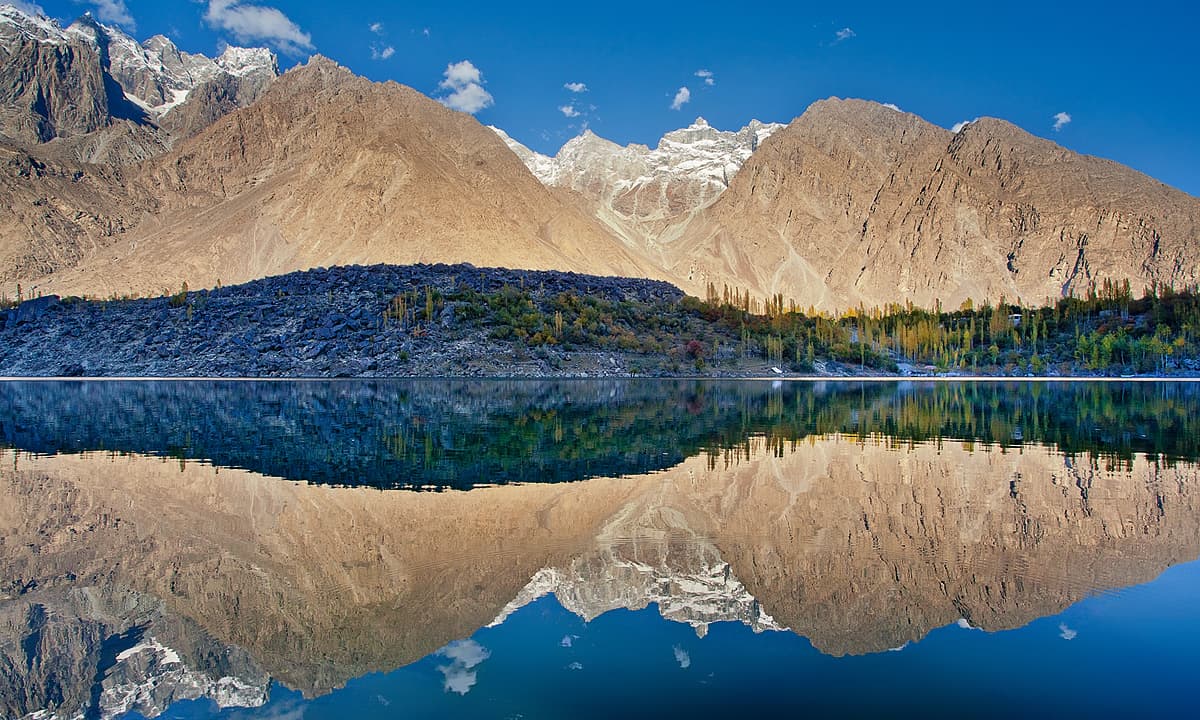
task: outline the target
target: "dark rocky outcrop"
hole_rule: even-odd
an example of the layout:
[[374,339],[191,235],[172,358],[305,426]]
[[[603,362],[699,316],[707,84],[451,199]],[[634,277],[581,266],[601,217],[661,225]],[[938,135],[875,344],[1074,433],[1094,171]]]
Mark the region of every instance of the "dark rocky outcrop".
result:
[[149,299],[100,301],[48,296],[26,302],[0,314],[0,376],[103,376],[294,377],[627,374],[628,358],[618,352],[597,356],[546,349],[530,352],[518,343],[491,338],[485,328],[457,322],[456,307],[445,306],[422,328],[404,327],[385,318],[390,301],[399,293],[432,289],[442,293],[465,288],[486,294],[507,287],[525,288],[534,297],[552,297],[565,291],[617,303],[677,303],[684,293],[668,283],[647,280],[441,265],[388,266],[340,267],[287,274],[235,286]]

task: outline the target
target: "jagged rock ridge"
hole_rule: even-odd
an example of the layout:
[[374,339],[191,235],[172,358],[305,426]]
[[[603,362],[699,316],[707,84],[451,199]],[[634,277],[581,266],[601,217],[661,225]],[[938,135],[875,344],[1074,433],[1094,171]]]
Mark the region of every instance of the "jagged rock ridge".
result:
[[87,162],[137,160],[170,144],[174,135],[186,135],[204,126],[196,120],[213,114],[181,109],[195,95],[207,106],[212,106],[211,87],[227,90],[223,112],[252,103],[279,73],[277,57],[268,49],[229,47],[216,59],[180,51],[170,39],[159,34],[140,43],[116,27],[102,24],[87,13],[63,30],[54,19],[26,14],[11,4],[0,5],[0,81],[0,87],[8,88],[4,100],[7,108],[0,132],[19,142],[34,144],[83,136],[126,122],[167,130],[163,134],[146,136],[142,152],[98,153],[75,153]]

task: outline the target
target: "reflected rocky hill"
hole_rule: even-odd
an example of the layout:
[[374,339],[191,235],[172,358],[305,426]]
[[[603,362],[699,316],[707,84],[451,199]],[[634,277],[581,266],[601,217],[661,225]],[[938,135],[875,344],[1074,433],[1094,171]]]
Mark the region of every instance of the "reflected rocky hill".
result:
[[1200,459],[1200,385],[1181,383],[797,383],[674,381],[402,381],[322,382],[0,382],[0,446],[46,454],[103,450],[196,460],[309,483],[397,488],[460,488],[519,482],[558,482],[644,473],[673,467],[686,458],[737,447],[753,434],[786,441],[838,433],[863,437],[881,435],[903,441],[962,439],[1008,447],[1040,443],[1062,451],[1128,459],[1137,453],[1187,460]]
[[[901,646],[958,620],[993,632],[1056,613],[1092,593],[1149,581],[1165,568],[1200,555],[1200,467],[1158,455],[1068,455],[1040,445],[984,446],[966,441],[926,442],[836,434],[792,440],[756,433],[729,447],[688,457],[666,471],[568,484],[530,484],[441,493],[405,493],[289,482],[244,470],[168,458],[96,452],[45,457],[11,450],[0,454],[0,556],[3,677],[12,715],[46,708],[103,715],[115,697],[145,697],[138,707],[150,715],[164,697],[206,696],[253,704],[268,675],[309,695],[322,694],[362,674],[406,665],[507,616],[545,592],[587,620],[614,609],[656,606],[665,619],[690,624],[701,636],[713,622],[741,622],[756,630],[797,632],[829,655],[871,653]],[[108,598],[84,609],[75,597]]]
[[17,718],[41,709],[53,709],[68,717],[113,717],[133,710],[152,718],[178,700],[211,699],[219,707],[259,707],[267,701],[270,677],[245,650],[220,643],[192,621],[167,610],[162,601],[137,592],[106,587],[84,586],[30,591],[0,601],[0,712],[5,717]]

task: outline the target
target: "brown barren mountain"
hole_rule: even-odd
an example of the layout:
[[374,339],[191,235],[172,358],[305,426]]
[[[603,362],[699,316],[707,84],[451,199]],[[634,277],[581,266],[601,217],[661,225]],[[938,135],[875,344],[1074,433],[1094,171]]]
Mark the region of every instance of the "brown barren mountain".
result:
[[113,241],[76,264],[63,263],[34,284],[42,292],[102,295],[173,291],[186,281],[192,288],[232,283],[319,266],[364,263],[466,262],[532,269],[584,269],[603,274],[654,276],[662,273],[631,255],[594,220],[541,185],[492,131],[405,86],[370,82],[318,56],[279,78],[255,104],[223,117],[166,154],[131,168],[120,179],[128,203],[101,204],[109,213],[127,217],[143,207],[148,210]]
[[[75,265],[90,258],[136,226],[157,209],[159,202],[146,193],[131,188],[127,179],[130,169],[122,166],[88,165],[54,159],[45,152],[45,146],[32,150],[0,140],[0,195],[9,212],[0,213],[0,291],[12,298],[17,282],[31,288],[31,280]],[[86,137],[96,141],[105,136],[106,130]],[[112,127],[111,131],[120,133],[121,127]]]
[[745,288],[759,297],[779,293],[803,305],[829,309],[907,301],[932,308],[936,301],[955,307],[967,298],[996,301],[1001,295],[1028,303],[1085,292],[1090,282],[1128,280],[1135,291],[1155,283],[1182,286],[1200,281],[1200,200],[1115,163],[1074,153],[998,119],[982,118],[954,134],[912,115],[867,101],[830,99],[816,103],[800,117],[765,141],[744,165],[727,190],[674,244],[669,271],[696,286],[711,282]]
[[[133,122],[108,123],[99,78],[66,68],[60,79],[88,87],[97,106],[61,107],[52,135],[70,126],[72,136],[36,145],[45,134],[29,123],[3,121],[31,139],[0,145],[0,197],[13,211],[0,218],[0,289],[11,298],[19,281],[27,292],[100,295],[175,292],[184,281],[192,288],[228,284],[313,267],[360,263],[469,262],[477,265],[564,270],[666,279],[695,294],[724,285],[827,310],[910,301],[926,307],[1005,298],[1030,304],[1085,291],[1092,283],[1128,281],[1135,291],[1156,283],[1179,287],[1200,281],[1200,200],[1115,163],[1073,153],[997,119],[980,119],[956,134],[874,102],[834,99],[822,101],[760,143],[719,196],[671,196],[680,206],[632,234],[621,230],[596,202],[566,188],[545,188],[496,133],[405,86],[362,79],[318,56],[271,82],[255,103],[239,109],[241,92],[229,78],[203,86],[165,120],[174,144],[169,150]],[[623,173],[597,172],[585,174],[594,183],[622,183]],[[21,52],[70,53],[73,46],[40,49],[28,43]],[[42,82],[49,69],[12,84]],[[609,191],[588,185],[589,198]],[[39,68],[36,57],[19,67]]]

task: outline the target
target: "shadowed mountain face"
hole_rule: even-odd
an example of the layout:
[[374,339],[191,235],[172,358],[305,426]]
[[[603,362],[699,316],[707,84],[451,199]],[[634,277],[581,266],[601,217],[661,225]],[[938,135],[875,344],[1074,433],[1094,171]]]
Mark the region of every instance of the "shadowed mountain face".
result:
[[[615,609],[654,606],[665,619],[691,625],[701,637],[716,623],[737,622],[763,633],[795,632],[829,655],[875,653],[919,640],[933,629],[958,622],[991,631],[1019,627],[1099,591],[1150,581],[1167,567],[1200,555],[1200,467],[1164,451],[1060,453],[1055,447],[1011,439],[1003,446],[899,434],[783,436],[754,426],[772,404],[709,390],[746,409],[739,441],[720,443],[651,474],[434,493],[409,493],[294,483],[248,471],[171,458],[98,452],[44,456],[16,450],[0,453],[0,569],[4,637],[0,639],[9,687],[39,688],[55,662],[68,663],[54,677],[74,679],[59,708],[67,715],[82,701],[115,686],[160,689],[152,697],[214,695],[223,677],[237,678],[238,702],[253,705],[263,672],[308,694],[322,694],[364,673],[405,666],[486,625],[501,625],[538,597],[551,592],[566,609],[589,621]],[[465,416],[518,406],[532,394],[516,385],[478,383],[444,393]],[[67,601],[88,587],[107,597],[136,597],[121,610],[81,610]],[[1072,399],[1081,417],[1101,417],[1135,434],[1148,429],[1094,409],[1117,406],[1078,394]],[[606,423],[596,393],[577,391],[569,403],[595,409],[571,418],[568,426]],[[243,650],[254,662],[217,667],[196,640]],[[63,416],[19,419],[25,436],[53,437]],[[860,418],[892,401],[894,417],[914,418],[891,387],[858,413]],[[613,405],[635,415],[645,411],[653,392],[621,394]],[[52,695],[23,689],[17,714],[40,709]],[[458,432],[448,415],[429,414],[422,420],[452,436]],[[546,413],[567,392],[556,385],[538,395]],[[1160,386],[1159,400],[1196,408],[1194,401]],[[370,406],[349,392],[323,401]],[[266,393],[261,399],[284,420],[286,408]],[[129,651],[138,671],[108,659]],[[684,419],[688,405],[652,411]],[[332,435],[341,431],[327,417],[316,425]],[[990,433],[1011,433],[995,415]],[[319,396],[303,393],[299,405],[320,404]],[[426,390],[421,401],[430,410],[438,393]],[[817,406],[837,405],[833,392]],[[1068,414],[1061,399],[1054,414]]]
[[[38,148],[60,158],[80,161],[122,164],[156,154],[176,139],[195,131],[225,112],[252,103],[279,73],[277,58],[270,50],[229,47],[216,59],[180,51],[171,40],[160,34],[140,43],[115,26],[104,25],[87,13],[64,29],[54,20],[5,3],[0,6],[0,98],[6,101],[0,115],[0,135]],[[140,125],[146,133],[125,136],[129,143],[111,142],[125,129]],[[226,89],[219,102],[210,92],[215,85]],[[210,110],[197,111],[198,104]]]

